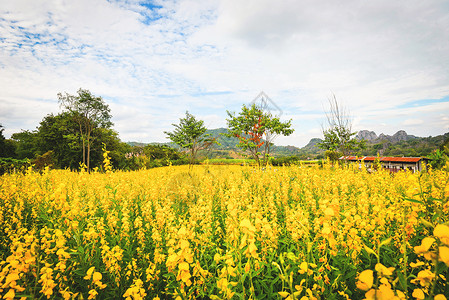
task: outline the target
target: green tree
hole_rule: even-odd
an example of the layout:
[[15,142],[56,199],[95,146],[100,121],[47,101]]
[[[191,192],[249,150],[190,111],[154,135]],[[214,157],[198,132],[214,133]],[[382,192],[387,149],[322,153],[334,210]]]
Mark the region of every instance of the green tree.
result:
[[354,150],[365,147],[365,140],[360,141],[355,138],[356,132],[352,132],[352,120],[344,108],[340,107],[336,99],[335,95],[333,95],[333,99],[329,99],[330,111],[326,113],[327,123],[326,128],[323,128],[323,132],[324,138],[322,142],[318,143],[318,145],[321,149],[340,152],[343,156],[347,156]]
[[430,164],[434,169],[438,169],[442,168],[449,159],[445,152],[438,149],[437,149],[429,155],[430,163]]
[[227,111],[228,117],[227,121],[228,129],[228,136],[238,138],[238,142],[237,146],[248,153],[255,160],[259,167],[264,166],[267,164],[270,153],[270,148],[273,144],[273,140],[279,135],[289,136],[294,131],[291,127],[291,120],[282,123],[279,118],[275,116],[254,104],[248,107],[244,105],[243,106],[241,111],[237,117],[235,113]]
[[[60,168],[65,168],[78,169],[82,160],[82,145],[81,136],[79,132],[79,125],[71,112],[66,111],[56,115],[49,114],[41,121],[34,138],[35,144],[34,159],[44,160],[40,157],[45,155],[46,161],[51,154],[54,160],[54,166]],[[90,167],[102,167],[103,155],[103,143],[110,152],[112,163],[116,166],[120,165],[120,160],[124,158],[125,154],[129,148],[126,144],[121,142],[116,131],[108,128],[97,127],[93,129],[90,150]]]
[[341,156],[341,153],[337,151],[331,150],[326,150],[324,155],[326,159],[328,159],[333,163],[337,161]]
[[126,143],[120,141],[118,132],[112,129],[99,127],[100,128],[95,128],[92,134],[95,137],[92,141],[91,154],[91,158],[90,156],[92,166],[102,166],[103,156],[103,148],[105,145],[107,150],[108,149],[112,164],[115,168],[119,168],[123,163],[125,159],[125,154],[129,152],[133,148]]
[[64,112],[57,115],[50,114],[43,118],[37,130],[36,139],[35,137],[36,144],[35,159],[51,151],[53,157],[55,162],[55,167],[77,169],[81,158],[80,136],[78,132],[78,125],[75,121],[71,112]]
[[198,120],[186,110],[186,114],[185,118],[180,118],[179,124],[172,124],[175,128],[173,132],[169,132],[165,131],[164,132],[172,142],[173,142],[183,149],[186,149],[189,156],[189,165],[192,166],[197,158],[198,151],[206,149],[210,147],[215,141],[215,140],[205,133],[207,129],[204,125],[204,121]]
[[14,142],[16,146],[16,152],[18,159],[24,159],[26,158],[30,159],[34,158],[37,150],[37,131],[22,130],[20,133],[12,133],[11,138]]
[[82,146],[82,161],[85,166],[86,164],[88,171],[90,168],[90,153],[92,140],[94,137],[92,133],[96,127],[110,128],[112,126],[110,108],[101,97],[94,97],[89,90],[79,88],[77,97],[66,93],[64,94],[58,93],[59,102],[62,108],[72,113],[74,119],[77,123],[79,127],[79,132],[81,136]]
[[2,124],[0,124],[0,157],[15,157],[15,148],[13,142],[10,140],[5,138],[3,134],[4,128]]
[[439,149],[434,150],[428,157],[430,158],[430,163],[434,169],[439,169],[444,167],[447,161],[448,163],[449,159],[449,138],[446,138],[440,146]]

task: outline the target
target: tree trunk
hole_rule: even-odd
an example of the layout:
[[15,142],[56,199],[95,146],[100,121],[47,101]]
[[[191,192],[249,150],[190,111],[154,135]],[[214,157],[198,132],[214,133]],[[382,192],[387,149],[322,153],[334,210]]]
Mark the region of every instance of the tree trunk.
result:
[[90,174],[90,133],[89,131],[87,138],[87,169]]
[[83,161],[83,165],[86,165],[86,161],[85,144],[85,139],[82,129],[81,121],[79,124],[80,128],[80,132],[82,140],[82,145]]
[[83,153],[83,166],[87,165],[86,164],[86,157],[85,144],[85,140],[83,135],[82,137],[82,145],[83,151],[82,149]]

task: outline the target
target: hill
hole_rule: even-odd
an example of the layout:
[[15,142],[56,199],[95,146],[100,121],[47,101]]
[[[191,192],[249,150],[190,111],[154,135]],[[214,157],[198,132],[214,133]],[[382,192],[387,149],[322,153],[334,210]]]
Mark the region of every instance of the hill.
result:
[[418,137],[412,135],[408,135],[404,130],[400,130],[393,135],[392,136],[381,133],[378,137],[374,131],[362,130],[357,133],[356,138],[360,140],[364,140],[370,143],[373,143],[387,141],[393,143],[401,142],[403,141],[407,141],[418,138]]
[[[215,158],[222,157],[222,158],[238,156],[243,157],[240,149],[236,146],[239,142],[237,138],[231,137],[226,136],[227,130],[226,128],[220,128],[216,129],[210,129],[206,131],[206,134],[209,134],[216,139],[219,144],[215,144],[212,150],[207,154],[208,158]],[[290,156],[294,155],[295,156],[301,155],[302,153],[301,149],[295,146],[279,146],[273,145],[271,149],[271,154],[275,157]]]
[[[443,135],[439,135],[434,137],[419,137],[407,134],[404,130],[400,130],[392,135],[387,135],[382,133],[378,135],[373,131],[366,130],[362,130],[357,133],[356,138],[366,141],[366,149],[353,154],[368,156],[373,156],[377,155],[386,156],[427,156],[433,151],[441,146],[445,141],[449,140],[449,132]],[[208,129],[205,133],[209,134],[217,140],[218,144],[214,144],[210,149],[202,153],[202,157],[213,158],[244,158],[245,156],[237,146],[238,142],[238,138],[226,136],[227,128]],[[319,159],[324,157],[324,150],[318,148],[317,144],[322,141],[320,138],[312,138],[307,145],[301,148],[294,146],[279,146],[273,145],[271,151],[271,155],[275,157],[296,156],[301,159]],[[128,144],[141,147],[147,145],[143,143],[128,142]],[[173,143],[150,143],[153,144],[166,145],[177,148]]]
[[[368,156],[373,156],[377,155],[386,156],[410,156],[412,157],[427,156],[433,151],[439,148],[443,143],[449,139],[449,133],[432,137],[419,137],[407,134],[404,130],[400,130],[392,135],[387,135],[382,133],[378,135],[373,131],[366,130],[362,130],[357,133],[356,137],[357,139],[366,141],[366,149],[365,149],[353,154]],[[314,138],[304,147],[300,150],[306,151],[311,155],[315,156],[322,155],[323,151],[316,146],[322,140],[318,138]]]

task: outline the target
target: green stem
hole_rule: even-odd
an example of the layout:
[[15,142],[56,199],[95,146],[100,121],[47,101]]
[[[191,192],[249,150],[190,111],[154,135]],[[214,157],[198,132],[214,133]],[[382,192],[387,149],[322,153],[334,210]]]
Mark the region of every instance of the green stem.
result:
[[405,226],[406,222],[406,218],[407,212],[406,213],[407,208],[405,206],[403,211],[402,230],[402,239],[403,259],[403,272],[405,285],[404,290],[406,294],[408,290],[407,273],[407,269],[408,259],[406,251],[407,251],[406,239]]

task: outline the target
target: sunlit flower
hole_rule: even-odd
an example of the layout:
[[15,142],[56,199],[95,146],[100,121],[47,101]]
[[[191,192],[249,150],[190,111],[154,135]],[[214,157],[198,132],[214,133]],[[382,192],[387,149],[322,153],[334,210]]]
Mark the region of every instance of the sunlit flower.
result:
[[435,241],[435,239],[431,237],[425,237],[422,241],[420,246],[416,246],[415,245],[414,250],[416,254],[421,254],[427,252],[432,245]]
[[371,270],[363,270],[365,271],[361,272],[358,278],[358,280],[356,284],[357,288],[358,288],[365,291],[369,290],[372,287],[374,278],[373,277],[373,271]]
[[441,224],[438,224],[435,228],[433,233],[435,237],[438,237],[442,243],[448,246],[449,246],[449,226]]
[[413,297],[419,300],[425,299],[425,295],[422,289],[415,289],[412,294],[412,298]]
[[444,246],[440,246],[438,250],[439,256],[438,260],[444,262],[449,268],[449,247]]
[[431,270],[426,269],[419,272],[416,278],[411,281],[413,283],[418,283],[422,286],[424,287],[429,286],[431,281],[435,278],[435,274],[430,271]]

